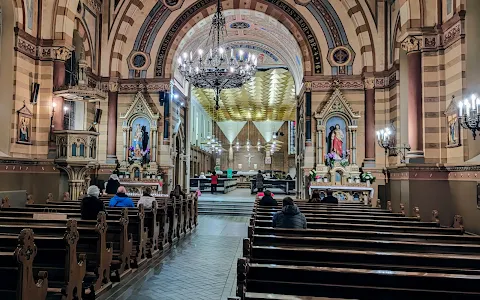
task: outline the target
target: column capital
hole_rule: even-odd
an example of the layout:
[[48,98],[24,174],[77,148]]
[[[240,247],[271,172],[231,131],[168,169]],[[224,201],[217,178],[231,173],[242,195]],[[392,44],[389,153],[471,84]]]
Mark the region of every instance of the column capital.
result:
[[54,59],[56,60],[65,61],[69,59],[70,58],[72,54],[71,50],[65,47],[59,47],[54,50]]
[[364,85],[365,89],[374,89],[375,85],[375,78],[373,77],[368,77],[370,78],[365,78],[364,81]]
[[116,81],[112,81],[108,82],[108,91],[111,92],[118,92],[119,90],[119,83]]
[[420,41],[419,39],[413,36],[408,36],[401,44],[401,48],[407,52],[408,53],[412,52],[419,51],[421,50],[421,46]]

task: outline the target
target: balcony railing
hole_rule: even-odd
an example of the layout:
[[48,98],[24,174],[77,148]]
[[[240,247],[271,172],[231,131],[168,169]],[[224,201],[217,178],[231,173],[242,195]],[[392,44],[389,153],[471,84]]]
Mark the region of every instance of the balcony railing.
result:
[[98,138],[99,134],[98,132],[74,130],[61,130],[59,131],[54,131],[56,144],[56,155],[55,162],[78,163],[82,163],[86,164],[98,162]]

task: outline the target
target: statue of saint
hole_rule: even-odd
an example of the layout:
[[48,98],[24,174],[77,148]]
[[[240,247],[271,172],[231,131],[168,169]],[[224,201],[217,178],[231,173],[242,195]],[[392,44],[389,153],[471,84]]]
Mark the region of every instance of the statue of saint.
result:
[[343,144],[344,134],[342,130],[340,129],[340,125],[336,124],[334,129],[332,130],[331,137],[331,147],[330,151],[331,153],[335,153],[339,158],[340,160],[343,156]]
[[142,132],[140,124],[137,124],[136,127],[134,134],[134,138],[133,145],[135,149],[138,146],[140,149],[142,146],[143,136],[143,132]]
[[20,141],[27,142],[29,142],[28,122],[27,118],[22,118],[21,122],[20,133]]

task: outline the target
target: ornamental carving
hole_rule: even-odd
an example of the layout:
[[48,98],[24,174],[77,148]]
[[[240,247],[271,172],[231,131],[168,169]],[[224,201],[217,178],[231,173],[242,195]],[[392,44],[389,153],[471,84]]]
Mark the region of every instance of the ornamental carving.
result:
[[72,55],[71,51],[67,48],[63,47],[61,47],[54,50],[54,59],[64,61],[68,60],[71,56]]
[[444,36],[444,46],[446,47],[457,40],[460,36],[461,38],[462,30],[462,26],[461,22],[459,22],[457,23],[447,30],[445,31]]
[[110,81],[108,84],[108,90],[111,92],[118,92],[119,88],[119,83],[114,81]]
[[70,245],[76,245],[79,239],[79,235],[77,227],[77,220],[73,219],[69,219],[67,222],[67,229],[65,235],[65,241]]
[[16,250],[15,251],[18,261],[22,262],[24,264],[28,261],[29,261],[33,260],[37,253],[37,248],[34,242],[34,235],[32,230],[30,229],[23,229],[20,234],[18,240],[18,246]]
[[17,44],[17,48],[22,52],[26,54],[31,56],[35,56],[36,54],[36,46],[33,44],[24,39],[19,37],[18,40]]
[[415,51],[420,51],[420,42],[416,37],[410,36],[409,35],[401,44],[401,48],[407,52],[407,53]]
[[366,78],[364,79],[364,83],[365,89],[374,89],[375,87],[375,78],[371,77],[373,78]]

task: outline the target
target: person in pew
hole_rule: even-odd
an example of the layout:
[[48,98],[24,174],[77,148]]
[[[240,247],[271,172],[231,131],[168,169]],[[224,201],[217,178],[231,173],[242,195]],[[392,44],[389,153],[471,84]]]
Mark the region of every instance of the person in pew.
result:
[[70,200],[70,196],[69,192],[64,192],[63,196],[62,201],[70,201],[71,199]]
[[82,220],[96,220],[97,216],[100,211],[105,211],[105,207],[103,201],[99,200],[100,191],[98,187],[92,184],[87,190],[87,196],[82,199],[81,206],[81,216]]
[[180,185],[176,185],[174,189],[170,192],[170,197],[171,199],[174,195],[176,198],[180,198],[180,196],[186,197],[186,195],[182,190]]
[[112,174],[109,179],[106,185],[106,193],[109,194],[116,194],[118,189],[120,186],[120,182],[118,177],[116,174]]
[[295,204],[292,198],[287,197],[283,199],[283,206],[282,211],[275,213],[273,217],[272,223],[272,227],[277,228],[307,229],[307,223],[305,215],[301,213],[299,209]]
[[278,204],[276,200],[274,199],[270,190],[266,190],[264,193],[264,195],[261,199],[259,203],[259,205],[264,206],[277,206]]
[[126,195],[126,190],[124,186],[120,186],[117,191],[117,192],[114,197],[112,197],[109,203],[109,207],[135,207],[135,206],[131,198]]
[[311,203],[316,203],[321,202],[321,199],[319,190],[315,189],[312,191],[312,195],[308,202]]
[[137,206],[138,208],[140,204],[143,204],[145,209],[151,209],[152,207],[152,202],[156,200],[155,199],[152,195],[151,196],[152,190],[150,187],[146,187],[144,191],[143,190],[143,194],[140,198],[137,204]]
[[320,202],[320,203],[333,204],[338,204],[338,200],[337,198],[333,196],[333,191],[331,189],[327,189],[326,194],[327,192],[327,196],[323,198]]
[[203,172],[201,172],[199,178],[200,179],[206,179],[205,173]]

